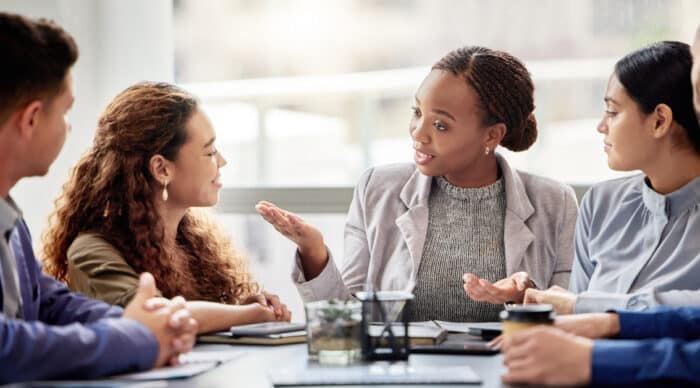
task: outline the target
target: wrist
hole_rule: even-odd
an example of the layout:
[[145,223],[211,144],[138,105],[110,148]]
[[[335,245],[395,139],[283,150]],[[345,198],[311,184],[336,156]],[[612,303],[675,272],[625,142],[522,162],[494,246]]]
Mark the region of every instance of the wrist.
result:
[[592,367],[593,347],[594,343],[593,340],[585,338],[581,338],[581,345],[584,350],[585,354],[584,358],[585,362],[580,363],[581,366],[580,377],[578,384],[590,384],[592,377]]
[[298,253],[300,257],[301,265],[305,281],[309,281],[315,278],[322,273],[328,261],[329,255],[325,245],[321,244],[320,247],[316,247],[311,250],[302,249],[301,247],[298,247]]
[[251,323],[256,323],[266,321],[269,314],[269,308],[260,304],[256,302],[248,305],[244,306],[244,311],[248,312],[242,315],[244,322],[244,324]]
[[306,245],[299,245],[297,249],[301,257],[303,262],[308,263],[312,263],[316,264],[325,263],[328,256],[327,250],[325,245],[322,241],[316,244]]
[[620,333],[620,324],[619,315],[615,313],[607,313],[607,317],[608,329],[607,331],[608,337],[614,337],[619,335]]
[[568,314],[573,314],[574,312],[577,300],[577,295],[573,295],[570,301],[568,308]]

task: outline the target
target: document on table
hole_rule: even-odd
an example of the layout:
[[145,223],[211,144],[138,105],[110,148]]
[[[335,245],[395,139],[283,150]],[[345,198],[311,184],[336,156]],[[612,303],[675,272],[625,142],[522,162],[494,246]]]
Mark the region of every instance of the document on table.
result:
[[200,352],[191,352],[180,356],[180,365],[163,367],[142,372],[131,373],[114,376],[112,378],[118,380],[143,381],[148,380],[157,380],[180,379],[192,377],[207,371],[225,362],[227,362],[244,354],[244,352],[220,351],[204,351]]
[[159,388],[168,386],[165,380],[178,379],[183,379],[195,376],[211,369],[221,364],[239,357],[246,353],[239,351],[195,351],[180,356],[180,364],[176,366],[162,367],[148,371],[124,374],[97,380],[71,380],[49,381],[39,381],[28,383],[27,387],[36,388],[58,387],[63,388],[120,388],[124,387],[133,388]]
[[464,365],[454,366],[414,366],[402,363],[375,362],[370,364],[341,367],[328,367],[284,368],[271,372],[269,376],[274,386],[341,385],[388,384],[480,384],[482,379],[468,366]]
[[181,379],[192,377],[200,374],[216,367],[219,363],[215,361],[187,364],[183,364],[175,366],[168,366],[142,372],[131,373],[114,376],[113,379],[120,380],[138,381],[153,380],[158,380]]

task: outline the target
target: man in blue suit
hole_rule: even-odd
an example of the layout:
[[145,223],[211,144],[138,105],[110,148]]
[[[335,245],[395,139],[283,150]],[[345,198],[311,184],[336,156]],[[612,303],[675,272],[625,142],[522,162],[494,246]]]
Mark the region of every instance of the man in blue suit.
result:
[[[556,318],[555,327],[539,327],[514,333],[503,342],[504,362],[508,369],[502,380],[507,383],[549,384],[553,385],[586,384],[626,384],[667,380],[700,385],[700,308],[696,307],[681,308],[663,308],[650,311],[585,314]],[[692,72],[695,112],[700,121],[700,28],[698,28],[692,50],[694,58]],[[677,291],[696,300],[700,297],[700,291]],[[618,339],[603,339],[612,337]]]
[[179,353],[187,351],[192,347],[196,332],[196,322],[192,319],[181,298],[170,301],[154,298],[156,290],[153,278],[149,273],[141,276],[139,290],[133,301],[123,310],[70,292],[65,285],[43,274],[32,250],[31,237],[19,209],[9,195],[11,188],[23,177],[44,175],[60,151],[69,129],[65,116],[73,102],[71,68],[78,55],[77,47],[70,35],[49,20],[35,20],[12,14],[0,12],[0,384],[37,379],[95,377],[122,372],[147,369],[174,361]]

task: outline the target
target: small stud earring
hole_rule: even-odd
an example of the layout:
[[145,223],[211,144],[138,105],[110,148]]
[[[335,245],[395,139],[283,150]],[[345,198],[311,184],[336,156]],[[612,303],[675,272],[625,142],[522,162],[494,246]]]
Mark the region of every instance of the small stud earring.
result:
[[162,199],[165,203],[168,199],[168,194],[167,187],[168,183],[167,180],[163,187],[162,195]]
[[484,153],[485,155],[489,155],[490,151],[490,148],[489,147],[485,147],[485,151]]

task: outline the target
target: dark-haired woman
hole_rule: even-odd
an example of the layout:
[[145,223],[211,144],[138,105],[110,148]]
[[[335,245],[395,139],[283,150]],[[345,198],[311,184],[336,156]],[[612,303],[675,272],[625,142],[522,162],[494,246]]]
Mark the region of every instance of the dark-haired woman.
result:
[[173,85],[162,83],[141,83],[128,88],[117,96],[101,115],[92,147],[79,161],[64,187],[49,229],[44,238],[44,251],[47,273],[66,283],[72,289],[112,304],[126,305],[137,290],[138,273],[146,271],[153,273],[163,297],[182,295],[189,299],[188,307],[199,323],[200,332],[224,330],[235,324],[291,319],[289,313],[276,296],[260,292],[248,269],[246,259],[234,249],[229,238],[205,215],[190,208],[216,205],[221,186],[219,169],[227,162],[217,151],[215,130],[194,97]]
[[[502,378],[506,384],[525,384],[630,386],[634,384],[653,386],[698,386],[700,379],[700,307],[662,307],[648,311],[623,311],[575,315],[557,318],[556,327],[540,327],[516,333],[505,340],[502,350],[508,371]],[[623,159],[629,159],[630,150],[615,150],[615,145],[635,133],[647,143],[652,138],[659,139],[658,150],[666,154],[656,162],[668,170],[662,176],[647,174],[644,182],[639,175],[636,182],[654,190],[671,189],[665,211],[674,213],[678,196],[673,194],[683,191],[689,185],[697,187],[700,174],[700,155],[697,138],[698,127],[692,124],[688,108],[693,99],[688,88],[691,80],[686,45],[663,41],[622,58],[610,80],[606,95],[607,111],[599,130],[605,135],[611,167]],[[693,241],[698,232],[698,215],[681,216],[675,213],[661,231],[660,250],[669,250],[668,244],[680,244],[672,256],[666,258],[672,266],[694,262],[688,275],[698,278],[698,246]],[[700,28],[697,29],[693,49],[694,61],[693,78],[696,115],[700,113]],[[619,254],[603,258],[631,263],[636,247],[619,246]],[[687,304],[697,304],[697,284],[694,291],[676,291],[676,296],[687,296],[677,300]],[[621,212],[595,213],[588,224],[594,225],[598,219],[611,220],[626,213],[625,209]],[[625,179],[613,184],[641,208],[646,205],[646,198],[636,199],[626,190]],[[660,257],[652,253],[650,259],[656,270],[663,272],[665,263],[658,265]],[[688,212],[697,212],[698,195],[694,193],[695,199],[687,202]],[[670,112],[673,116],[672,128],[661,129],[666,125],[653,121],[666,121]],[[669,154],[671,150],[685,155],[671,163]],[[644,235],[652,225],[639,224],[639,232]],[[582,209],[592,203],[598,196],[585,199]],[[640,75],[629,73],[630,66],[634,66]],[[680,239],[679,234],[687,234],[688,238]],[[663,136],[651,136],[659,130]],[[649,112],[648,103],[655,104]],[[615,123],[615,117],[623,120]],[[648,215],[655,218],[661,214]],[[661,279],[652,282],[665,282]]]
[[601,312],[612,309],[641,310],[660,305],[679,306],[700,304],[699,298],[688,298],[688,290],[700,290],[700,159],[700,127],[694,111],[691,78],[692,59],[689,45],[679,42],[659,42],[629,54],[618,62],[609,80],[605,96],[606,112],[597,130],[604,135],[603,143],[610,169],[624,171],[642,170],[642,173],[601,183],[592,187],[582,201],[576,233],[575,260],[570,290],[528,291],[527,301],[552,303],[560,313]]
[[377,290],[410,290],[415,296],[411,320],[496,321],[501,306],[492,303],[521,300],[527,287],[567,286],[573,254],[573,236],[577,207],[573,190],[558,182],[514,170],[495,150],[500,145],[514,151],[524,151],[534,143],[537,132],[534,114],[533,86],[529,73],[521,62],[509,54],[480,47],[467,47],[451,52],[436,64],[416,92],[409,129],[415,151],[415,164],[398,164],[373,168],[363,174],[356,188],[345,228],[345,255],[341,271],[336,266],[320,232],[295,215],[264,201],[256,207],[263,217],[298,246],[293,278],[304,301],[335,297],[344,298],[368,285]]

